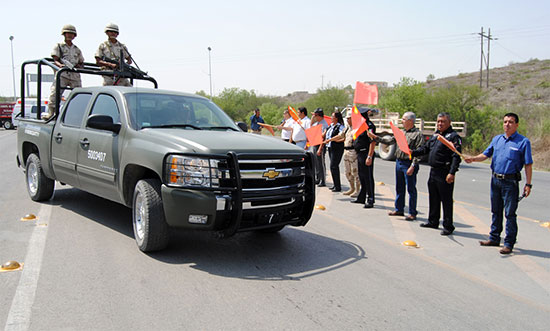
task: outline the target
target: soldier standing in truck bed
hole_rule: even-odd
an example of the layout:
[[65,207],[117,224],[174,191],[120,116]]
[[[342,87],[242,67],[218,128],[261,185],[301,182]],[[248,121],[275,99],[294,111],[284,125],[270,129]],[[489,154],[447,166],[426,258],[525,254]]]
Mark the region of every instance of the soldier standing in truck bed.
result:
[[[69,24],[62,27],[62,34],[64,37],[64,42],[58,43],[54,46],[51,55],[56,65],[60,68],[67,66],[79,67],[83,66],[84,58],[80,49],[74,44],[72,42],[77,35],[75,26]],[[63,72],[60,78],[60,85],[62,89],[68,87],[73,88],[82,86],[80,74],[76,72]],[[56,102],[56,83],[54,81],[51,87],[51,91],[48,106],[48,112],[41,115],[43,119],[48,119],[54,114]]]
[[[96,63],[101,66],[103,70],[113,70],[117,68],[117,64],[105,60],[109,59],[113,61],[120,62],[121,50],[124,57],[128,64],[132,64],[132,60],[130,55],[126,46],[118,41],[117,38],[119,34],[119,30],[118,25],[111,23],[105,27],[105,32],[108,36],[108,40],[100,44],[95,55]],[[105,74],[103,85],[106,86],[110,85],[127,86],[132,86],[128,78],[123,78],[112,76],[106,76]]]

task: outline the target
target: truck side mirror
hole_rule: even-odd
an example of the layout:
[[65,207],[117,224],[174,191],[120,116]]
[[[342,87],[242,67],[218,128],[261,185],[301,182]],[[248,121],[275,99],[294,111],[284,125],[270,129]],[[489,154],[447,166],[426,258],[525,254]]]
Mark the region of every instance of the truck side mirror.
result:
[[87,127],[95,129],[110,131],[117,134],[120,132],[121,126],[119,123],[113,123],[113,120],[111,116],[105,115],[96,114],[88,117],[87,122]]
[[236,123],[239,128],[244,132],[247,132],[248,130],[247,124],[243,122],[238,122]]

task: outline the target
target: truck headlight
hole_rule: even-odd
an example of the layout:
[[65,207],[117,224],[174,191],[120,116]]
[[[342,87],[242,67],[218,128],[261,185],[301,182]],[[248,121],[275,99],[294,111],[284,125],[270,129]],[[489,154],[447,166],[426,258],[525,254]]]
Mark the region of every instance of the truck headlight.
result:
[[175,186],[202,187],[219,187],[219,171],[218,166],[219,160],[206,158],[200,158],[178,155],[170,155],[166,158],[165,171],[165,182],[169,185]]

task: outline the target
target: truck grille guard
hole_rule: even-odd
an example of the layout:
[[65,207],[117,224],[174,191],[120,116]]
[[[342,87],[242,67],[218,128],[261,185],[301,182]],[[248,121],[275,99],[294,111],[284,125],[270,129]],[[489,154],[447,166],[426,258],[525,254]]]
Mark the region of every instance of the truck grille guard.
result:
[[[263,154],[238,154],[230,151],[227,155],[227,165],[233,186],[231,190],[231,210],[229,226],[220,232],[224,236],[231,236],[242,228],[243,213],[247,211],[243,208],[244,204],[257,207],[260,214],[263,208],[268,212],[269,208],[278,207],[285,204],[290,205],[301,201],[301,213],[298,221],[293,223],[299,225],[305,225],[310,218],[314,208],[315,197],[314,168],[313,156],[309,151],[304,154],[267,155]],[[283,178],[276,179],[279,175]],[[261,185],[262,180],[266,185]],[[221,186],[219,190],[225,190]],[[273,185],[267,184],[271,182]]]
[[[265,228],[284,224],[305,225],[312,215],[315,199],[315,176],[313,156],[310,152],[287,154],[274,154],[238,153],[231,151],[224,155],[216,154],[201,154],[200,158],[214,159],[219,161],[217,171],[220,175],[218,184],[207,187],[201,186],[183,187],[192,189],[213,192],[217,198],[217,217],[224,219],[223,224],[217,231],[219,236],[227,237],[241,231]],[[265,215],[278,219],[273,225],[269,219],[268,224],[258,224],[257,219]],[[183,153],[178,155],[197,157],[196,154]],[[286,220],[280,222],[281,217]],[[165,172],[162,178],[166,178]],[[215,169],[211,168],[210,173]]]

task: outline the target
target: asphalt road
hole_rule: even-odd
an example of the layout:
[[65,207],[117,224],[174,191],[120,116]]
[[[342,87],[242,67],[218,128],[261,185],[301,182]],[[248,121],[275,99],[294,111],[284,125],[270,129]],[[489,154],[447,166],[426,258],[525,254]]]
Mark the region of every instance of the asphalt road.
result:
[[[380,330],[548,330],[550,322],[550,228],[540,226],[550,221],[548,196],[544,190],[550,183],[549,173],[535,172],[533,194],[520,203],[518,242],[511,256],[501,256],[495,247],[481,248],[477,242],[487,237],[490,223],[488,166],[484,164],[464,165],[458,174],[455,190],[455,235],[442,237],[437,230],[419,228],[427,213],[426,166],[422,166],[418,180],[420,220],[413,222],[387,216],[394,203],[393,162],[375,161],[377,201],[374,209],[366,210],[349,202],[349,198],[318,187],[317,204],[325,206],[326,210],[316,210],[307,227],[286,229],[275,235],[247,233],[220,241],[205,233],[173,233],[168,250],[152,254],[141,254],[134,242],[129,209],[70,187],[57,185],[54,198],[47,203],[34,203],[27,196],[23,173],[15,165],[15,131],[0,130],[0,173],[2,180],[0,191],[0,262],[14,260],[24,263],[22,270],[0,273],[0,325],[9,330],[124,330],[239,329],[344,330],[357,329]],[[29,213],[38,214],[38,220],[22,222],[20,218]],[[415,240],[420,248],[402,246],[404,240]]]

